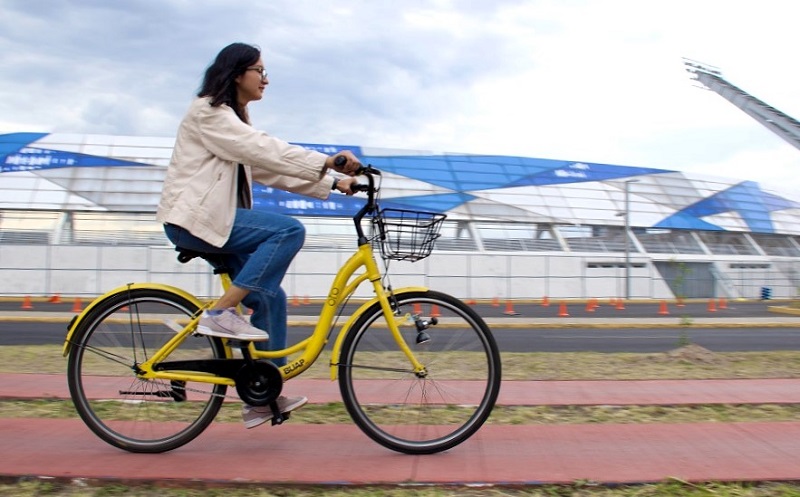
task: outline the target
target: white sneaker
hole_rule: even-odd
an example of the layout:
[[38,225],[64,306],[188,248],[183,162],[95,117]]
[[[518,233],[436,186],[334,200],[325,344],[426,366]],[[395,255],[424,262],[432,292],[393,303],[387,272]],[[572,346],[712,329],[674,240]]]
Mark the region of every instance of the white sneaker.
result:
[[204,312],[199,321],[196,332],[200,334],[227,338],[236,340],[255,341],[261,341],[268,340],[269,336],[267,332],[252,326],[246,319],[236,312],[236,308],[229,308],[221,311],[219,314],[210,314],[208,310]]
[[[242,408],[242,417],[246,428],[250,429],[258,426],[272,419],[274,415],[270,405],[262,406],[252,406],[245,404]],[[286,414],[303,406],[308,402],[307,397],[291,397],[279,396],[276,401],[279,409],[282,414]]]

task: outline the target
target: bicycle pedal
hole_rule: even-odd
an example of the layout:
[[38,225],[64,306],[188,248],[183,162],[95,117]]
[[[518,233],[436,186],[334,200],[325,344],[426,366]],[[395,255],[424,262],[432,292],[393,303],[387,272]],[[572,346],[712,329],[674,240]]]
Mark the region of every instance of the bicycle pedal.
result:
[[279,425],[288,420],[290,415],[290,413],[283,413],[279,416],[273,416],[272,420],[271,421],[272,426]]

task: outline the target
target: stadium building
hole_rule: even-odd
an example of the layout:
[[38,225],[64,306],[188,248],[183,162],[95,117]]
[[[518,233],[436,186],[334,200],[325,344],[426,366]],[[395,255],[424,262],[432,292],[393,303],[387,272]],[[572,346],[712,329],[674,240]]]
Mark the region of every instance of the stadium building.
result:
[[[753,181],[709,177],[679,171],[573,161],[504,156],[446,154],[337,145],[302,144],[329,154],[349,148],[363,161],[382,170],[382,207],[443,212],[448,216],[431,257],[416,263],[392,263],[392,286],[425,285],[465,298],[483,299],[598,298],[794,298],[800,281],[800,195],[771,189]],[[202,260],[181,265],[154,216],[173,143],[172,138],[34,133],[0,134],[0,295],[60,295],[94,296],[134,280],[173,284],[201,296],[218,296],[217,283]],[[283,284],[289,296],[320,297],[326,294],[333,274],[356,246],[350,217],[363,205],[363,196],[333,195],[323,202],[256,185],[255,207],[297,216],[307,227],[306,243]],[[695,67],[699,81],[717,91],[759,119],[769,120],[790,138],[799,127],[795,121],[727,83],[717,72]]]

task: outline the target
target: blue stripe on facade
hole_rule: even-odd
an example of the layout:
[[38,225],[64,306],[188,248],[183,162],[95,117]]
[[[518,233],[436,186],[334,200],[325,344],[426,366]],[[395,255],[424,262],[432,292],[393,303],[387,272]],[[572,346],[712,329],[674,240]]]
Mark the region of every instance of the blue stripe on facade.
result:
[[[383,171],[433,185],[448,192],[413,195],[383,199],[382,206],[387,207],[445,212],[452,210],[476,198],[473,192],[499,189],[610,181],[633,177],[676,172],[668,170],[507,156],[450,154],[440,155],[405,155],[377,156],[363,155],[361,147],[323,144],[297,144],[307,148],[330,154],[350,149],[365,163],[370,163]],[[707,219],[725,213],[735,212],[753,233],[775,233],[771,212],[800,208],[800,203],[763,191],[756,182],[744,181],[696,202],[665,218],[652,227],[659,228],[720,231],[724,229]],[[148,164],[92,155],[46,149],[34,145],[49,133],[0,133],[0,172],[26,171],[67,167],[103,167],[152,166]],[[340,217],[353,215],[363,204],[363,198],[335,195],[324,202],[256,185],[254,189],[255,207],[291,215],[305,215]]]

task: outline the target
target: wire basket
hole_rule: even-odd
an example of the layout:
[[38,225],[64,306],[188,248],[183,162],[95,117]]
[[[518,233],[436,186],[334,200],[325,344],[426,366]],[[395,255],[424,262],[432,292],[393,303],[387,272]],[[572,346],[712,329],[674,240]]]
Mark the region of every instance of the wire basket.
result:
[[401,260],[414,262],[428,257],[431,253],[435,241],[440,235],[440,230],[446,215],[439,213],[394,209],[386,209],[381,210],[373,221],[377,228],[374,242],[379,245],[383,259]]

